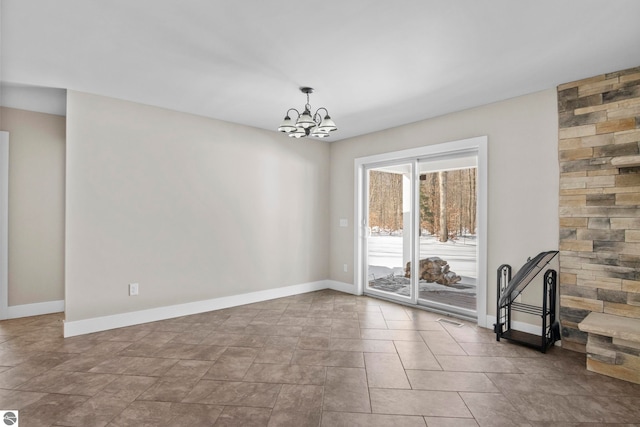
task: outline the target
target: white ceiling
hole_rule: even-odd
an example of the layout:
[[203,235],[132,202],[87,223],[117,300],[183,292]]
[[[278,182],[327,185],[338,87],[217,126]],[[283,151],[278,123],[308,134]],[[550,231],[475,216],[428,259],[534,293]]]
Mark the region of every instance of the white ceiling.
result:
[[[14,105],[26,96],[25,86],[76,90],[129,100],[271,130],[278,126],[288,107],[302,108],[305,100],[297,88],[310,85],[317,90],[311,97],[312,108],[326,107],[339,127],[330,140],[347,138],[549,88],[565,82],[640,65],[640,0],[393,0],[328,0],[311,2],[302,0],[0,0],[1,22],[0,80],[5,83],[1,102]],[[23,94],[14,95],[17,87]]]

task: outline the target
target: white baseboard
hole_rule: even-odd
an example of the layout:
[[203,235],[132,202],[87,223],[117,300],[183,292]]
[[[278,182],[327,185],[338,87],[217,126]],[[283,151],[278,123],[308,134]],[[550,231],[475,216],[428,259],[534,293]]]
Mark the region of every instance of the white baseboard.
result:
[[[162,320],[254,303],[326,289],[330,289],[350,294],[357,294],[355,285],[333,280],[320,281],[237,295],[156,308],[81,320],[64,322],[64,337],[69,337]],[[55,301],[55,302],[9,307],[11,317],[19,317],[64,311],[64,301]],[[540,327],[522,322],[512,321],[513,329],[534,334],[540,334]],[[495,316],[486,315],[487,325],[493,325],[496,321]]]
[[7,318],[10,319],[49,314],[54,313],[64,312],[65,308],[65,300],[60,300],[58,301],[51,301],[45,302],[11,306],[7,307]]
[[156,308],[75,321],[64,322],[64,337],[69,337],[151,322],[190,315],[248,304],[330,288],[327,280],[319,281],[238,295]]
[[343,282],[332,280],[327,280],[325,281],[327,284],[327,288],[345,293],[352,294],[356,294],[357,290],[355,285],[350,284]]

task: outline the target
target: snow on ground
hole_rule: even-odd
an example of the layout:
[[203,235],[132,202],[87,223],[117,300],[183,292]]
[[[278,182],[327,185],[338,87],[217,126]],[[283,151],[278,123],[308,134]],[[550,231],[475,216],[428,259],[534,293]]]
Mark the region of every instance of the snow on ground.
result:
[[[420,237],[420,259],[436,256],[441,258],[449,263],[450,270],[462,277],[461,285],[467,285],[459,292],[475,292],[475,287],[477,275],[476,266],[476,257],[477,241],[475,236],[460,237],[455,241],[449,241],[445,243],[438,242],[436,237],[428,235]],[[405,276],[405,265],[403,259],[403,237],[391,235],[373,235],[368,238],[368,248],[369,280],[392,275],[399,276]],[[455,291],[453,288],[433,283],[420,282],[420,290],[442,290]]]

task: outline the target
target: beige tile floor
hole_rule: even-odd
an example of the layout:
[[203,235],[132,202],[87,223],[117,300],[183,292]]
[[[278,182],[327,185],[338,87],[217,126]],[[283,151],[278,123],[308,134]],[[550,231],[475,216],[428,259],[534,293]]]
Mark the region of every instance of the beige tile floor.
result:
[[357,297],[333,291],[323,291],[67,339],[62,339],[62,313],[0,322],[0,409],[19,409],[20,426],[323,426],[424,426],[565,426],[640,425],[640,386],[585,371],[585,356],[553,347],[546,355],[511,343],[497,342],[491,332],[466,323],[462,328],[436,321],[440,315],[364,297]]

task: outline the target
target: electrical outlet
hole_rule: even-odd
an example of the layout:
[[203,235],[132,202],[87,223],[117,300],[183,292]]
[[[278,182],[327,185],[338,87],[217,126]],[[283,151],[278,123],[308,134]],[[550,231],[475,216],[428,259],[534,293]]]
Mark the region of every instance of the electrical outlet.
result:
[[343,264],[343,268],[344,272],[348,272],[348,264]]
[[129,296],[137,296],[139,292],[139,284],[137,283],[130,283],[129,286]]

